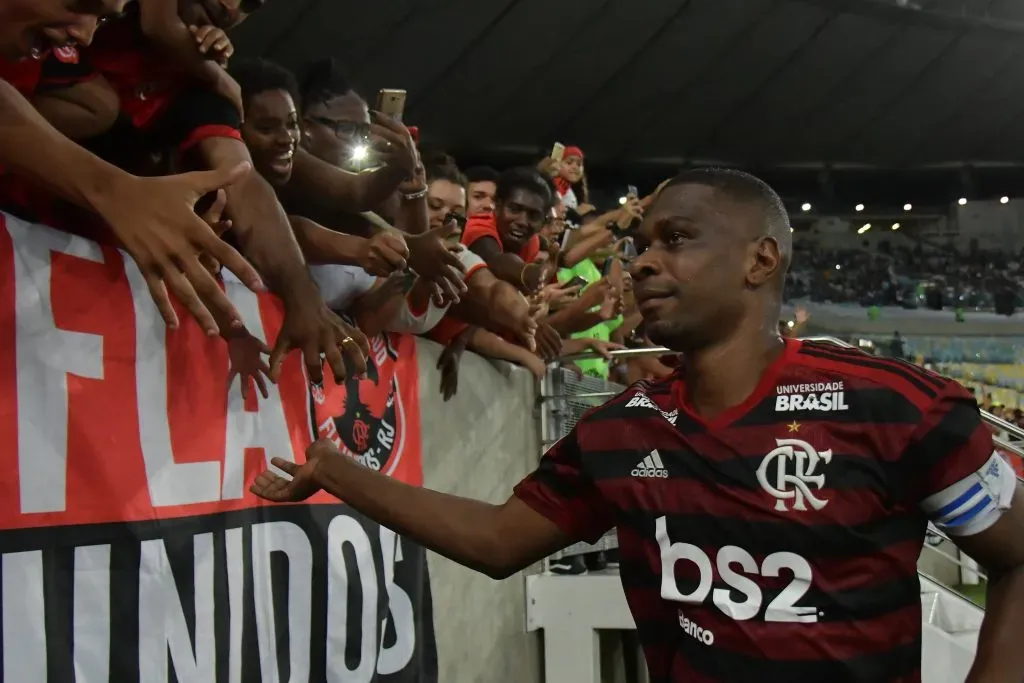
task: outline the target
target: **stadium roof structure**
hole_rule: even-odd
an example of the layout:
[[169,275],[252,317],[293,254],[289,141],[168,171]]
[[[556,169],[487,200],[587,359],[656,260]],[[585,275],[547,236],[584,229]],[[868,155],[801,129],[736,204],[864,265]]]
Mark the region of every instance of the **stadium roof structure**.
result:
[[804,177],[817,188],[833,173],[899,178],[911,185],[941,176],[943,191],[952,197],[976,184],[997,195],[1021,186],[1024,178],[1024,5],[1020,0],[532,0],[390,0],[363,4],[333,0],[276,0],[240,28],[236,37],[241,52],[277,60],[301,73],[304,63],[327,54],[336,56],[368,93],[379,87],[404,87],[410,92],[406,120],[421,127],[425,139],[457,153],[471,149],[475,158],[525,159],[543,156],[555,140],[583,147],[593,168],[661,169],[690,164],[718,163],[760,169],[763,173]]

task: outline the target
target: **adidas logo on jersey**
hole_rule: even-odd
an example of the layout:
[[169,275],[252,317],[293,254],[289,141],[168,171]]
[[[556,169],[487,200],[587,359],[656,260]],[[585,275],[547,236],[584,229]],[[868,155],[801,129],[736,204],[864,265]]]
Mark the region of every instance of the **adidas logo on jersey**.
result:
[[655,449],[646,457],[632,470],[631,475],[638,478],[668,478],[668,473],[663,463],[657,450]]

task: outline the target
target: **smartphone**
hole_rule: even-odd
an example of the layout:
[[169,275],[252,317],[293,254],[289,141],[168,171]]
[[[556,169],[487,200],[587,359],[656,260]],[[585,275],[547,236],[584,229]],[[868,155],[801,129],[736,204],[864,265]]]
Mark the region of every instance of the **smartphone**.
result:
[[406,103],[407,91],[402,89],[381,89],[378,94],[376,110],[396,120],[401,121]]
[[624,241],[622,248],[622,259],[628,263],[634,260],[638,255],[636,247],[632,239]]
[[578,286],[582,287],[588,284],[587,280],[582,277],[577,275],[572,278],[566,283],[566,287],[569,288]]
[[627,197],[635,198],[639,198],[638,188],[634,185],[628,185],[627,188],[627,194],[626,192]]
[[556,142],[553,146],[551,154],[551,159],[561,162],[563,160],[565,152],[565,146],[561,143]]

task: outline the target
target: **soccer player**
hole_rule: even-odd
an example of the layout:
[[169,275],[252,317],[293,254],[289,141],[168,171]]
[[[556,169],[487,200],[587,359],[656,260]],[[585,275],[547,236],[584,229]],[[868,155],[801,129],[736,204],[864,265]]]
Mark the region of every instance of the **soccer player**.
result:
[[619,531],[622,581],[654,683],[727,683],[791,681],[883,683],[920,682],[922,622],[916,563],[930,519],[990,572],[988,607],[969,683],[1020,681],[1024,665],[1019,635],[1024,629],[1024,502],[1017,479],[997,454],[974,400],[958,383],[899,361],[874,359],[860,352],[781,338],[777,330],[784,278],[792,253],[788,217],[775,191],[753,176],[725,169],[685,171],[658,195],[635,238],[643,252],[632,265],[636,296],[649,339],[683,353],[686,362],[666,381],[640,382],[583,417],[503,505],[492,505],[407,486],[359,466],[323,441],[312,446],[303,465],[274,459],[293,479],[262,473],[251,490],[276,502],[300,500],[323,488],[381,523],[469,567],[501,579],[577,540],[594,541],[613,526]]

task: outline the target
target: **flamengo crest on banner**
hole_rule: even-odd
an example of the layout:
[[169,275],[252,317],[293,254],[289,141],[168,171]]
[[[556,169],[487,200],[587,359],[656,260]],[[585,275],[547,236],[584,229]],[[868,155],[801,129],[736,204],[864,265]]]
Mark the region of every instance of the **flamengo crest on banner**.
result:
[[[2,592],[2,679],[27,683],[75,676],[86,683],[150,680],[210,681],[337,680],[434,683],[437,675],[424,551],[371,522],[323,492],[301,505],[269,505],[248,494],[248,485],[273,455],[301,462],[311,437],[310,399],[299,353],[290,354],[268,399],[242,401],[237,382],[228,388],[228,356],[222,339],[206,337],[179,306],[182,329],[167,332],[135,264],[114,249],[0,214],[0,451],[0,588]],[[387,471],[416,485],[421,482],[415,353],[401,360],[408,374],[402,458]],[[278,300],[227,282],[224,289],[255,336],[275,339],[283,318]]]

